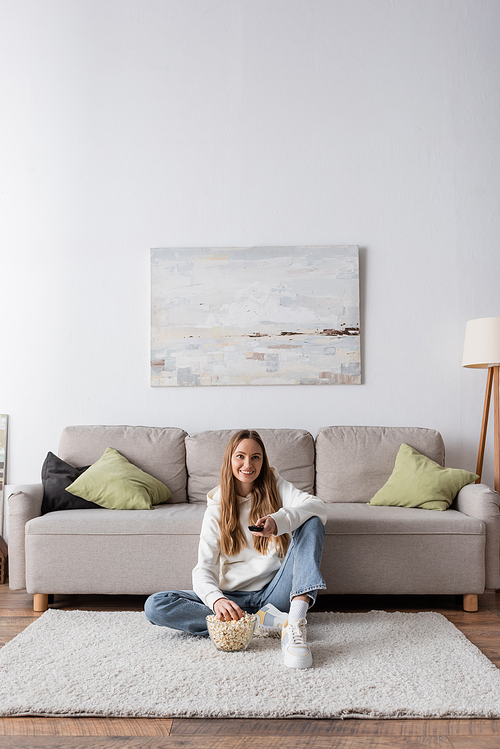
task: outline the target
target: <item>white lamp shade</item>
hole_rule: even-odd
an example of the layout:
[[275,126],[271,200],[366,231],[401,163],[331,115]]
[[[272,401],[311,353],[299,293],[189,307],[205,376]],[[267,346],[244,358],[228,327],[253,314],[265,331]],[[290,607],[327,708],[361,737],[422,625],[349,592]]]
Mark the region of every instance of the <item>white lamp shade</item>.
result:
[[500,365],[500,317],[491,317],[472,320],[467,322],[463,356],[463,366],[474,368],[486,368],[490,366],[496,366]]

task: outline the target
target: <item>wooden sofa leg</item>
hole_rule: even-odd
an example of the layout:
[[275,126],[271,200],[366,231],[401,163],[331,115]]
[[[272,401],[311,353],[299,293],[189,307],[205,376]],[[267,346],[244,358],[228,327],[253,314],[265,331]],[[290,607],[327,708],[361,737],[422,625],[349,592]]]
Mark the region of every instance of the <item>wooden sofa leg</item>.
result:
[[48,608],[48,602],[49,598],[48,594],[34,594],[33,603],[33,610],[36,612],[45,612]]
[[478,596],[473,594],[464,594],[463,597],[463,610],[467,612],[474,612],[478,611]]

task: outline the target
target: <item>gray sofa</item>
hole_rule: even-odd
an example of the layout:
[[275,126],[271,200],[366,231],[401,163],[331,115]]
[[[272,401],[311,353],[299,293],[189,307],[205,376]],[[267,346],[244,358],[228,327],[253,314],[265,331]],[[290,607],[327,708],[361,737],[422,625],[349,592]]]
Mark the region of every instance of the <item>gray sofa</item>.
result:
[[[368,502],[390,477],[400,445],[404,442],[444,466],[444,445],[440,433],[430,429],[333,426],[320,429],[315,439],[306,430],[260,429],[271,462],[282,476],[304,490],[316,494],[327,504],[328,514],[322,569],[329,594],[463,594],[465,610],[477,610],[477,596],[487,588],[500,588],[500,496],[483,484],[463,487],[451,508],[443,512],[409,508],[367,506]],[[165,589],[191,589],[191,572],[197,560],[198,539],[208,491],[219,483],[218,474],[224,449],[233,430],[208,431],[190,435],[181,429],[132,426],[72,426],[63,430],[58,457],[75,466],[89,465],[99,459],[107,447],[114,447],[130,461],[166,484],[172,490],[172,501],[148,511],[93,509],[61,511],[40,515],[43,492],[41,484],[17,486],[8,499],[10,587],[33,593],[35,610],[46,610],[49,594],[148,594]]]

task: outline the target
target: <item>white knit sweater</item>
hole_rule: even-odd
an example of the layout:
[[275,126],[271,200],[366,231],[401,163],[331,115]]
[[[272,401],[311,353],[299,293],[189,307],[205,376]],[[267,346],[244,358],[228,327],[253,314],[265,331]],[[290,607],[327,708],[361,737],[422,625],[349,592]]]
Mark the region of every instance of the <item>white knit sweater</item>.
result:
[[[278,555],[271,538],[267,555],[260,554],[253,546],[253,536],[248,529],[252,494],[238,498],[240,523],[247,539],[247,545],[236,555],[228,557],[221,553],[219,542],[220,487],[216,487],[207,494],[207,508],[204,516],[200,538],[198,554],[198,562],[192,573],[193,590],[206,605],[213,609],[214,602],[224,596],[223,591],[249,591],[260,590],[270,582],[284,561]],[[326,524],[326,509],[322,500],[298,489],[279,475],[273,467],[276,478],[278,491],[282,506],[278,511],[270,515],[275,521],[277,528],[276,536],[291,533],[313,516],[319,517]]]

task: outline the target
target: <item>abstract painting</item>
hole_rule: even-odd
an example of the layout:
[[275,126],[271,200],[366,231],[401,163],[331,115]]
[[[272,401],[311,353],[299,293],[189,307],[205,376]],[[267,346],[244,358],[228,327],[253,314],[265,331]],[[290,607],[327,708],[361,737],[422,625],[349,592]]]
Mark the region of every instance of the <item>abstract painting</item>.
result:
[[157,249],[151,250],[151,291],[152,313],[151,349],[151,386],[289,385],[361,384],[359,293],[359,254],[357,246],[298,246],[280,247]]

